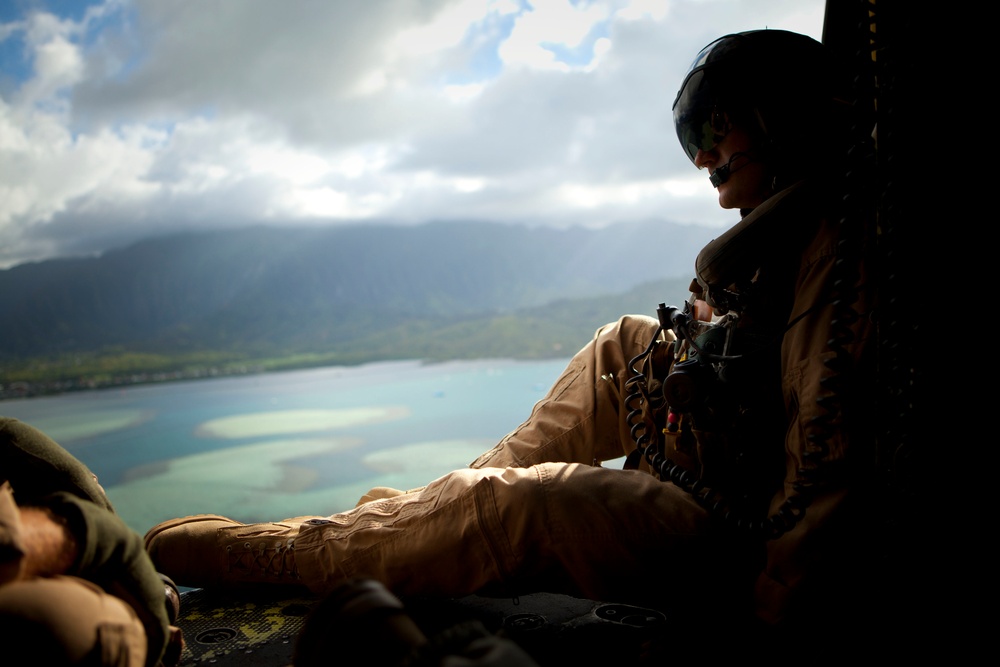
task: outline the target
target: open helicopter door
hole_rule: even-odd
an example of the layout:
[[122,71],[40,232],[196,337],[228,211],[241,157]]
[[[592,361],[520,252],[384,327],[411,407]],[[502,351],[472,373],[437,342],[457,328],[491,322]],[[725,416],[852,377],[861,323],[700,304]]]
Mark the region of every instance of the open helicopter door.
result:
[[[880,385],[879,468],[887,494],[876,520],[883,523],[885,542],[873,556],[886,570],[885,587],[870,600],[858,600],[858,605],[877,605],[886,612],[884,640],[897,646],[894,653],[919,650],[916,636],[932,619],[924,590],[917,585],[933,555],[916,540],[932,499],[920,489],[923,469],[929,456],[926,397],[921,391],[926,373],[926,324],[920,316],[929,282],[925,258],[932,255],[931,240],[912,223],[931,203],[935,188],[917,152],[921,145],[913,127],[922,105],[922,58],[928,55],[928,45],[916,42],[925,34],[917,29],[921,12],[933,11],[915,3],[896,0],[827,0],[823,42],[850,59],[855,69],[857,102],[869,110],[868,122],[877,134],[878,245],[881,313],[879,323]],[[659,664],[677,655],[675,647],[687,638],[672,636],[670,617],[684,610],[660,611],[545,594],[514,600],[473,595],[459,600],[410,601],[415,618],[455,619],[471,617],[527,646],[540,664],[588,664],[609,659],[609,649],[616,664]],[[316,600],[298,597],[235,596],[197,590],[183,593],[179,624],[188,643],[180,665],[238,665],[245,667],[290,665],[296,638]],[[826,638],[850,643],[850,637]],[[343,657],[331,656],[331,665]]]

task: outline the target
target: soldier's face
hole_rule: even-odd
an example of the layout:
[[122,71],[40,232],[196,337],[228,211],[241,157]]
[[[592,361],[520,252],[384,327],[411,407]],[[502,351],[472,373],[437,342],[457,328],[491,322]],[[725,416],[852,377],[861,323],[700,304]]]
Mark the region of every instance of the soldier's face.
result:
[[749,135],[737,126],[733,126],[721,141],[710,150],[698,150],[694,163],[700,169],[705,167],[711,174],[721,167],[729,167],[729,177],[717,186],[720,206],[727,209],[754,208],[770,196],[770,184],[765,167]]

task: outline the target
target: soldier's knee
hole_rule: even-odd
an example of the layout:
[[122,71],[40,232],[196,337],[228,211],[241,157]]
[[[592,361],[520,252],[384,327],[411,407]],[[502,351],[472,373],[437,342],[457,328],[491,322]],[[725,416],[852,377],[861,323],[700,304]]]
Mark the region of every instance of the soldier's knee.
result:
[[20,646],[21,655],[30,656],[30,664],[82,665],[100,667],[107,665],[141,667],[145,663],[147,644],[143,626],[129,605],[89,582],[71,577],[55,577],[14,582],[0,586],[0,640],[9,652]]
[[504,521],[509,525],[518,524],[525,533],[538,532],[546,534],[556,526],[566,527],[587,521],[587,505],[601,502],[591,494],[593,486],[587,482],[591,472],[599,469],[576,463],[548,462],[525,468],[508,468],[498,475],[487,480],[491,488],[492,497]]
[[18,492],[20,504],[60,491],[67,491],[112,511],[115,511],[93,472],[55,441],[37,428],[13,418],[0,417],[0,457],[4,462],[4,476]]
[[624,356],[626,361],[646,348],[650,342],[659,325],[655,319],[642,315],[629,314],[621,317],[616,321],[608,324],[598,329],[593,342],[596,346],[595,353],[600,357],[613,357]]

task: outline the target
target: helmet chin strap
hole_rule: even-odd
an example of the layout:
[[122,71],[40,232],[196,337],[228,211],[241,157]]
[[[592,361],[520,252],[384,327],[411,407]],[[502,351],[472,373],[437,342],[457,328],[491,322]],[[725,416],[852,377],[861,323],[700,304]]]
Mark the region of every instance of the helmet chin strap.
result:
[[[748,152],[735,152],[726,163],[710,173],[710,181],[713,187],[717,188],[722,184],[728,181],[732,174],[758,159]],[[734,169],[731,164],[740,156],[748,158],[741,164]]]

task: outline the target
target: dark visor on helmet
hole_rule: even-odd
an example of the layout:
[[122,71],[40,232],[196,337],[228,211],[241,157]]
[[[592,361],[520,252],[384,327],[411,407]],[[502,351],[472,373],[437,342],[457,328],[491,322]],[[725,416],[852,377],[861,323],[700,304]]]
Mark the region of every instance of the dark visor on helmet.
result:
[[709,151],[715,148],[732,129],[732,124],[727,114],[719,108],[704,84],[704,70],[693,73],[687,80],[676,101],[673,110],[675,127],[681,146],[691,161],[695,162],[698,151]]
[[673,106],[673,112],[675,128],[682,147],[693,163],[699,150],[708,151],[716,147],[732,128],[728,117],[720,108],[706,76],[706,68],[715,51],[729,42],[730,35],[716,40],[705,47],[696,57],[678,93]]

